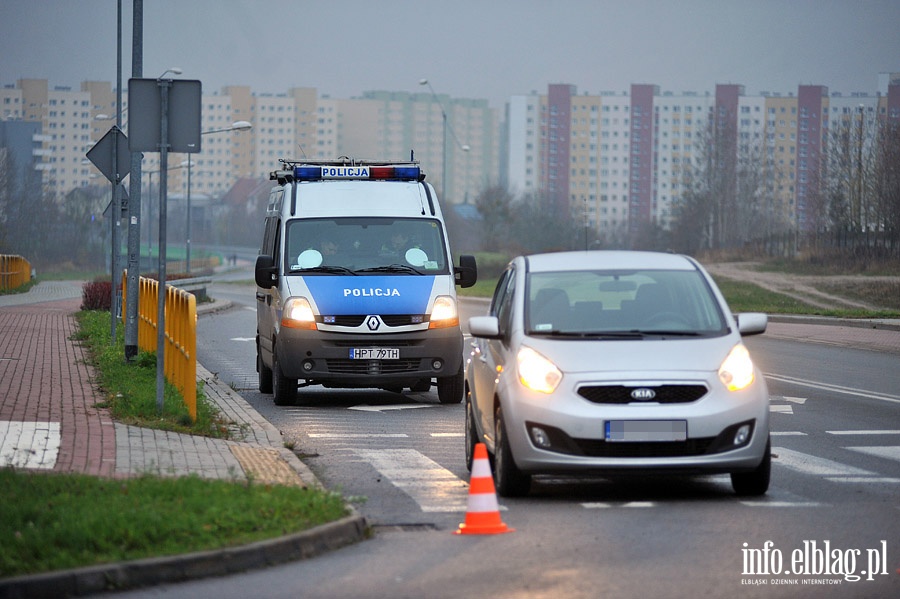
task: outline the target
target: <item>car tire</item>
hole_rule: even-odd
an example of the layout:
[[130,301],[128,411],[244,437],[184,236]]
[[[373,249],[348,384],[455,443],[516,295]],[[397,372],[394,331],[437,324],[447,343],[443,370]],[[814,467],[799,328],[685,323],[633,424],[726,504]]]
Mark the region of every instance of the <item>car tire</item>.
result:
[[502,413],[502,408],[498,405],[495,415],[495,440],[494,475],[496,490],[500,496],[509,497],[515,497],[527,495],[530,490],[531,482],[531,475],[523,473],[516,464],[509,444],[507,431]]
[[764,495],[767,491],[770,483],[771,469],[771,441],[768,439],[763,458],[760,464],[754,470],[747,472],[739,472],[731,473],[731,481],[735,493],[740,496],[757,496]]
[[280,406],[291,405],[296,402],[298,380],[287,377],[282,372],[277,356],[277,351],[273,355],[272,381],[273,383],[273,397],[275,405]]
[[273,392],[273,375],[272,370],[265,365],[261,357],[257,345],[257,361],[258,383],[258,388],[261,393],[270,394]]
[[478,442],[477,428],[475,424],[474,409],[472,405],[471,392],[467,390],[466,394],[465,405],[466,420],[465,431],[465,461],[467,470],[471,472],[474,458],[475,447]]
[[459,369],[456,375],[449,377],[437,378],[437,384],[438,396],[440,404],[454,404],[459,403],[463,400],[464,382],[464,370],[461,363]]
[[430,391],[432,385],[430,378],[422,378],[415,382],[410,388],[410,392],[426,392]]

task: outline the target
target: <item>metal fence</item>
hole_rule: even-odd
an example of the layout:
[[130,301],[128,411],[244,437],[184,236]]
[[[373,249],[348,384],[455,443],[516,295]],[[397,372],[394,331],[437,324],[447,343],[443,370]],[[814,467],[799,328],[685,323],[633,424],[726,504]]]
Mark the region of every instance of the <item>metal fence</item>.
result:
[[[164,377],[180,391],[192,419],[196,421],[196,372],[197,368],[196,347],[196,332],[197,316],[195,295],[186,291],[166,284],[165,311]],[[138,311],[138,347],[143,350],[153,352],[157,350],[158,281],[139,276]],[[123,298],[127,298],[127,273],[123,273],[122,282]],[[126,312],[124,302],[122,311],[123,319]]]
[[26,284],[31,280],[31,266],[29,261],[21,256],[17,255],[0,255],[0,290],[9,290],[14,289]]
[[894,230],[872,231],[855,231],[844,229],[834,229],[811,232],[792,231],[768,236],[747,242],[745,246],[756,254],[773,257],[794,258],[813,255],[843,255],[848,257],[870,259],[900,259],[900,232]]

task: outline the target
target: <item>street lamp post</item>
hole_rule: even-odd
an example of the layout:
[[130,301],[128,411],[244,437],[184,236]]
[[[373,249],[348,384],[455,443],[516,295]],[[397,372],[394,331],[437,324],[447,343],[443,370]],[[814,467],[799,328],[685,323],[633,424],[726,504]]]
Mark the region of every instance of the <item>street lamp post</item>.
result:
[[442,161],[441,184],[441,200],[448,201],[446,196],[447,162],[448,153],[447,148],[447,132],[449,127],[451,133],[457,146],[464,152],[468,153],[471,149],[469,145],[461,143],[452,127],[448,122],[448,117],[444,107],[428,79],[424,78],[419,80],[419,85],[428,86],[434,100],[438,105],[441,111],[442,119]]
[[[189,274],[191,270],[191,168],[194,161],[187,159],[186,164],[188,169],[187,174],[187,202],[186,206],[187,210],[186,219],[186,272]],[[210,134],[234,131],[245,131],[252,128],[252,124],[247,121],[235,121],[231,126],[224,128],[202,131],[200,135],[206,135]]]

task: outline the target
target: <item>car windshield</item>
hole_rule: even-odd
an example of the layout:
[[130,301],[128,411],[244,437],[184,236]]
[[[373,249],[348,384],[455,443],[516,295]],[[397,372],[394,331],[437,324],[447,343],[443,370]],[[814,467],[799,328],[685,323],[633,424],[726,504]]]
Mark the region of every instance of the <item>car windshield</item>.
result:
[[436,219],[408,219],[373,217],[294,219],[286,227],[287,271],[308,274],[396,274],[400,275],[445,274],[449,273],[441,224]]
[[726,324],[718,302],[702,274],[695,270],[646,270],[642,271],[579,271],[530,273],[528,277],[525,312],[529,334],[584,337],[597,335],[624,338],[633,338],[648,335],[664,335],[673,337],[714,336],[726,333]]

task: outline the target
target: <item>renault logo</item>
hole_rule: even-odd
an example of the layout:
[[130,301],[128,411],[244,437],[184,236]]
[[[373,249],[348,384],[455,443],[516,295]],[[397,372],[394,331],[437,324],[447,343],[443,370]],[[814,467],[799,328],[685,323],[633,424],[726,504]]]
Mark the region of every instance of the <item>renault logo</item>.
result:
[[657,393],[652,389],[648,388],[636,388],[631,391],[630,395],[632,399],[642,401],[646,401],[654,399]]
[[371,315],[367,320],[367,325],[370,330],[374,331],[378,329],[380,325],[380,322],[377,316]]

